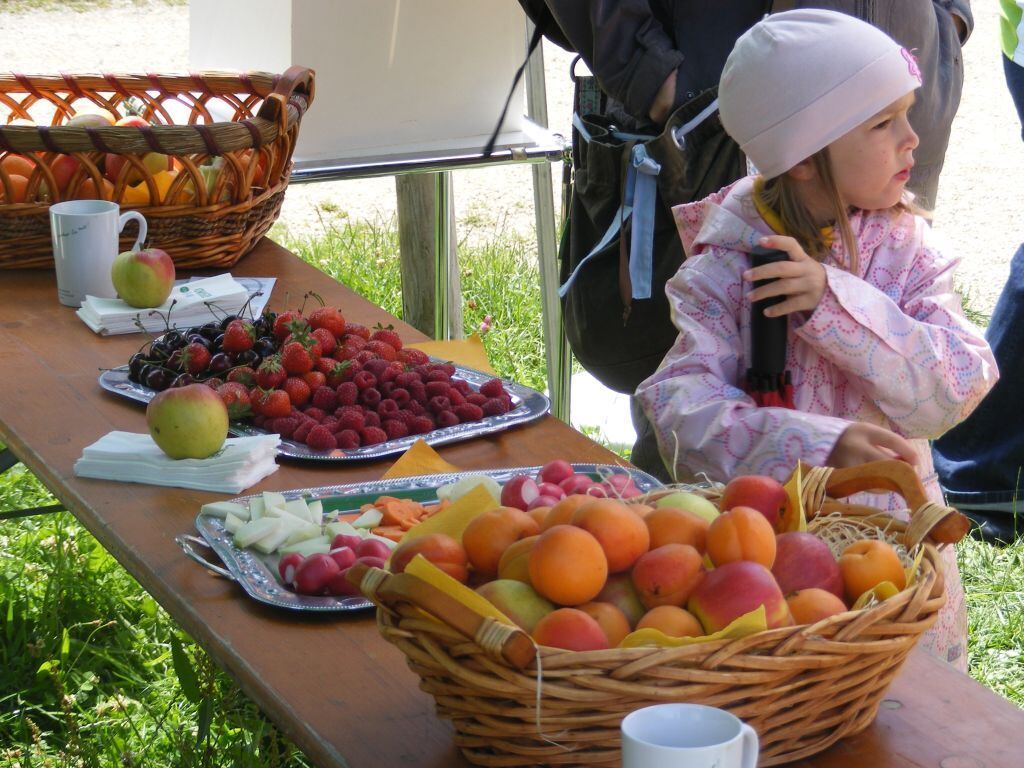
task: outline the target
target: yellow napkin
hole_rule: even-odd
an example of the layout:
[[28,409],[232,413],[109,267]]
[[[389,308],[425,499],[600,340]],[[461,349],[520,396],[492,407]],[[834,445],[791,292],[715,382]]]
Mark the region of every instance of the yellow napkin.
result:
[[461,542],[463,533],[468,524],[479,515],[497,508],[500,503],[485,486],[478,485],[445,508],[425,519],[408,530],[402,538],[402,544],[428,534],[439,533],[447,535]]
[[766,612],[762,605],[752,611],[737,618],[720,631],[705,636],[695,637],[675,637],[669,636],[657,629],[647,628],[634,631],[621,640],[617,647],[626,648],[656,645],[666,647],[678,647],[724,639],[737,639],[767,630]]
[[419,439],[383,474],[382,479],[387,479],[453,472],[458,472],[459,468],[447,462],[432,448],[423,439]]
[[788,503],[787,507],[778,523],[778,527],[781,532],[798,531],[807,531],[806,513],[803,507],[802,492],[802,477],[801,466],[799,462],[784,486],[788,496]]
[[493,604],[471,589],[435,566],[421,554],[417,554],[406,566],[405,572],[418,578],[452,597],[481,616],[488,617],[509,625],[516,626],[514,622],[497,609]]
[[484,346],[479,334],[475,332],[467,338],[462,340],[439,340],[409,344],[408,347],[418,349],[431,356],[448,361],[492,375],[497,375],[491,366]]

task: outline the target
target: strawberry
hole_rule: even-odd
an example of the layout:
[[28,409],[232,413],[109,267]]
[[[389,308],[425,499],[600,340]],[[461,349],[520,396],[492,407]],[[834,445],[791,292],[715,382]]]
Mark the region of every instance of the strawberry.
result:
[[422,350],[408,348],[404,348],[398,351],[398,360],[403,363],[409,366],[424,365],[429,364],[429,357]]
[[[329,358],[323,358],[320,362],[320,370],[326,375],[326,385],[336,388],[345,381],[345,373],[349,365],[348,361],[344,362],[339,362]],[[325,371],[323,365],[325,362],[329,364],[329,369]]]
[[392,345],[380,340],[369,340],[364,348],[374,353],[379,357],[389,362],[397,360],[397,351]]
[[259,387],[266,389],[274,389],[279,387],[283,384],[287,377],[287,373],[282,366],[280,355],[274,355],[267,358],[261,363],[256,372],[256,382]]
[[284,383],[282,388],[293,406],[300,407],[309,401],[311,394],[310,386],[302,379],[297,377],[288,377]]
[[323,356],[329,356],[334,352],[338,345],[336,338],[328,329],[322,327],[313,330],[310,336],[318,341],[321,346],[321,351]]
[[301,342],[293,341],[284,345],[281,354],[282,365],[289,374],[303,374],[313,369],[313,360],[305,346]]
[[370,339],[371,333],[370,329],[367,327],[358,323],[346,322],[344,329],[344,334],[358,336],[367,341]]
[[288,310],[278,315],[274,322],[273,329],[273,336],[280,342],[282,341],[297,328],[308,327],[307,323],[300,312],[292,310]]
[[378,324],[377,328],[371,335],[370,339],[384,342],[391,346],[397,352],[402,349],[403,345],[399,335],[394,331],[393,326],[389,325],[386,328]]
[[227,407],[229,418],[233,420],[242,419],[250,415],[251,411],[251,405],[249,391],[244,385],[236,382],[227,382],[216,391]]
[[311,390],[315,392],[318,388],[326,385],[326,375],[317,370],[313,370],[301,375],[301,377],[309,386]]
[[323,306],[317,309],[312,312],[309,317],[309,324],[314,329],[324,328],[334,336],[339,337],[343,336],[346,331],[346,322],[340,311],[336,308]]
[[227,382],[238,382],[248,387],[253,387],[256,383],[256,373],[250,366],[238,366],[230,370],[226,376]]
[[251,323],[243,320],[235,320],[228,324],[223,334],[222,351],[235,354],[251,349],[255,342],[256,337],[255,330]]
[[287,394],[281,390],[273,390],[268,392],[261,406],[260,411],[263,416],[268,419],[272,419],[288,417],[291,412],[291,404]]

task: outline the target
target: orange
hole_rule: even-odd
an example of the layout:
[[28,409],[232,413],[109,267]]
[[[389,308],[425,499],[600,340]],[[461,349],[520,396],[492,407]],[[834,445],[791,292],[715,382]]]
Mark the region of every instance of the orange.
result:
[[607,560],[601,545],[596,538],[583,529],[569,525],[556,525],[541,534],[530,554],[528,568],[531,584],[538,593],[555,603],[568,606],[582,605],[594,599],[604,586],[608,572]]
[[627,570],[648,550],[650,538],[647,526],[642,518],[627,505],[615,499],[606,498],[593,500],[579,507],[573,515],[572,524],[591,533],[601,545],[607,560],[609,573],[615,573]]

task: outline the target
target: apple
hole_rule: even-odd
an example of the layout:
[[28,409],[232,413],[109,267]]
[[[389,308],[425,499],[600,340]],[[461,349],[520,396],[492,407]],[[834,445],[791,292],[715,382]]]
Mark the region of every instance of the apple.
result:
[[116,256],[111,268],[111,277],[113,285],[121,299],[131,306],[141,308],[159,307],[166,301],[173,288],[175,277],[175,266],[169,254],[159,248],[149,248],[136,251],[125,251]]
[[710,523],[719,516],[719,511],[712,502],[698,494],[680,491],[665,496],[655,502],[654,507],[659,508],[668,507],[680,509],[696,515]]
[[476,591],[527,633],[531,633],[540,619],[555,610],[555,605],[540,595],[528,584],[518,580],[508,579],[497,579],[480,585]]
[[146,418],[149,431],[154,441],[168,456],[175,459],[192,458],[203,459],[213,455],[221,449],[227,436],[229,420],[226,406],[218,394],[208,386],[198,383],[162,391],[151,400],[146,409]]
[[776,557],[771,569],[784,595],[810,588],[822,589],[842,598],[844,590],[843,581],[839,564],[828,545],[821,539],[811,533],[794,531],[776,535]]
[[73,126],[87,128],[109,127],[115,124],[116,117],[107,110],[101,110],[96,112],[81,112],[74,115],[67,121],[66,126]]
[[792,625],[793,620],[783,594],[770,571],[761,564],[748,561],[734,561],[710,570],[689,596],[687,609],[697,617],[708,635],[721,630],[731,622],[763,605],[765,609],[766,624],[769,629]]
[[733,478],[724,488],[719,504],[721,510],[726,511],[738,506],[752,507],[762,513],[774,527],[788,504],[788,495],[783,485],[772,477],[760,475],[747,475]]

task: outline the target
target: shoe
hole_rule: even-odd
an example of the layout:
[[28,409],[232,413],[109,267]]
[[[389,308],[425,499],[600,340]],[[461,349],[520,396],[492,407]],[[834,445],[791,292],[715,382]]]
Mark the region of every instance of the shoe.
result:
[[970,534],[977,539],[992,544],[1002,546],[1013,543],[1020,537],[1024,536],[1024,517],[1011,511],[1005,511],[998,509],[982,509],[963,506],[955,507],[975,524],[970,528]]

